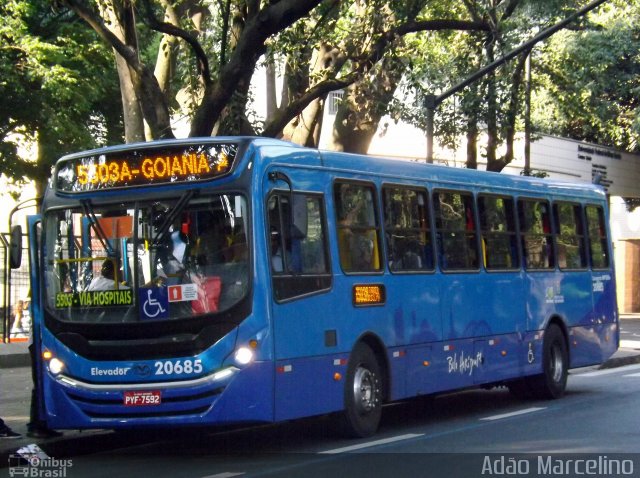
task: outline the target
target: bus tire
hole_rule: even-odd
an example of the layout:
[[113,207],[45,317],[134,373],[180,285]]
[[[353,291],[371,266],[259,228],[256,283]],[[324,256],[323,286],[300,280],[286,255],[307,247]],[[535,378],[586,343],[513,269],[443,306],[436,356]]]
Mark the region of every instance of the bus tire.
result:
[[559,326],[555,324],[551,324],[544,333],[542,365],[543,369],[542,374],[532,378],[531,386],[537,398],[548,399],[555,399],[560,398],[564,395],[568,374],[568,366],[569,358],[567,344],[563,333]]
[[373,435],[377,430],[381,419],[382,403],[382,382],[381,369],[377,359],[370,347],[363,343],[358,343],[353,350],[348,365],[344,394],[344,409],[341,419],[341,429],[345,435],[356,438],[363,438]]

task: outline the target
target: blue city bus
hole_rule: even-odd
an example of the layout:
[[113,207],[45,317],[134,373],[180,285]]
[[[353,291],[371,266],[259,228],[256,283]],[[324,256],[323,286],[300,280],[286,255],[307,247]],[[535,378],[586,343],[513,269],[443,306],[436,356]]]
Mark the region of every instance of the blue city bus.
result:
[[348,435],[364,437],[377,431],[384,403],[471,387],[506,386],[517,396],[554,399],[563,396],[569,369],[603,363],[618,349],[619,332],[606,193],[601,187],[309,149],[273,139],[211,137],[124,145],[68,155],[59,160],[42,203],[41,215],[29,222],[32,298],[43,417],[55,429],[115,429],[273,422],[332,413]]

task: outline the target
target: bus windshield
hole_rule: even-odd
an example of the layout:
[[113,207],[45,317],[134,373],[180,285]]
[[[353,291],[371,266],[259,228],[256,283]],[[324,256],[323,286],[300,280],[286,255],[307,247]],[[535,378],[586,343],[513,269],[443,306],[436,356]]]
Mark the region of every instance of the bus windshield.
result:
[[49,310],[61,321],[112,323],[179,319],[226,311],[247,295],[249,250],[247,243],[247,206],[245,197],[239,194],[195,195],[190,191],[171,199],[94,206],[90,200],[75,208],[49,211],[45,217],[45,254],[44,261],[46,301]]

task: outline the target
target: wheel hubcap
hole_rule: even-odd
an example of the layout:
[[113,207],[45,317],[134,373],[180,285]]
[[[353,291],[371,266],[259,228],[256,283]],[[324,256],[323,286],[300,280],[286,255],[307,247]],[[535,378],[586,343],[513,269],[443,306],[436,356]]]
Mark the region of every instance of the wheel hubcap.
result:
[[376,406],[377,396],[376,384],[377,380],[374,374],[366,368],[362,367],[358,367],[355,372],[354,381],[354,399],[355,405],[359,413],[366,413],[371,411]]
[[563,374],[563,359],[560,347],[557,345],[551,348],[551,362],[552,378],[554,382],[558,383],[562,380]]

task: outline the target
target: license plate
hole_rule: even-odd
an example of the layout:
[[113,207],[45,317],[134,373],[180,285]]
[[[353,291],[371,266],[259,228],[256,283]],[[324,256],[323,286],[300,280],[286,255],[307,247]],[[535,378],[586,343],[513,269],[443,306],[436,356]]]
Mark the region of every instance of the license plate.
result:
[[123,401],[125,406],[153,406],[161,404],[161,393],[158,389],[158,391],[125,391],[124,394]]

